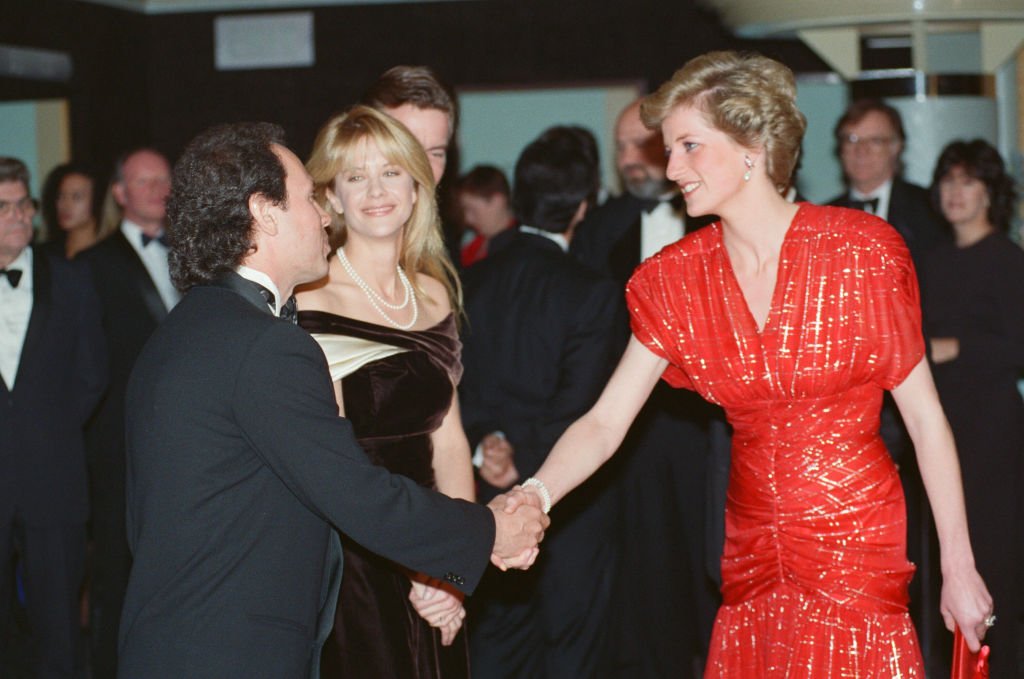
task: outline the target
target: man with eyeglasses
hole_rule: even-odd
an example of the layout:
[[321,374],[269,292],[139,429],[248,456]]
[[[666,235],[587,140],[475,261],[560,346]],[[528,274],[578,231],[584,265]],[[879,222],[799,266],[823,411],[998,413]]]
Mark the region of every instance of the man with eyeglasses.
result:
[[835,127],[837,149],[848,188],[847,192],[832,199],[828,204],[865,210],[886,220],[898,230],[906,241],[915,264],[920,265],[922,255],[948,237],[940,220],[931,208],[927,190],[903,180],[900,176],[902,169],[901,155],[905,145],[904,129],[900,115],[893,107],[878,99],[859,99],[850,105]]
[[[85,525],[89,509],[82,426],[99,400],[106,382],[106,354],[100,321],[99,304],[85,266],[30,248],[36,206],[29,194],[29,172],[20,160],[0,156],[0,400],[0,625],[11,619],[13,553],[17,553],[22,567],[26,610],[31,633],[34,677],[73,677],[79,628],[78,603],[85,558]],[[0,655],[0,675],[9,676],[8,657]]]

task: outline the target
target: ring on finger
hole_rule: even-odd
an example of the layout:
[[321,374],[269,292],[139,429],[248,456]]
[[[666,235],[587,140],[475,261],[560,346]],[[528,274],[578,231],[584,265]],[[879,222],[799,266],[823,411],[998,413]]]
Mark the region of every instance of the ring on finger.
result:
[[991,614],[985,618],[983,622],[986,628],[990,628],[994,626],[996,622],[997,618],[994,614]]

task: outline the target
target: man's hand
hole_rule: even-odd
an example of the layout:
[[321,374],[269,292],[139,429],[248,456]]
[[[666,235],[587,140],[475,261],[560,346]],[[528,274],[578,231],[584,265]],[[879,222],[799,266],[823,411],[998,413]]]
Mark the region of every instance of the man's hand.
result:
[[463,605],[463,594],[448,587],[439,581],[419,575],[413,576],[409,599],[416,612],[433,627],[438,628],[441,634],[441,645],[448,646],[453,642],[461,627],[466,615]]
[[550,524],[550,519],[532,502],[519,499],[514,508],[505,509],[512,501],[510,497],[499,494],[488,506],[494,514],[496,529],[495,543],[491,559],[492,563],[503,571],[512,568],[527,569],[532,565],[539,551],[537,546],[543,539],[544,531]]
[[930,339],[931,345],[932,360],[937,364],[948,362],[956,359],[959,355],[959,340],[955,337],[943,337]]
[[519,474],[514,464],[514,448],[504,436],[493,433],[484,437],[480,444],[483,457],[483,463],[479,470],[481,478],[495,488],[505,488],[512,485],[518,478]]

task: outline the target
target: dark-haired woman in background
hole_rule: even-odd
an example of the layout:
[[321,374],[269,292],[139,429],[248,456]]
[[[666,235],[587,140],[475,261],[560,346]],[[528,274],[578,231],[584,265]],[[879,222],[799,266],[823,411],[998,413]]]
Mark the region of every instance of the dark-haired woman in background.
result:
[[99,240],[98,228],[100,211],[102,204],[102,186],[90,169],[79,163],[68,163],[56,167],[48,176],[44,186],[42,200],[42,211],[48,234],[48,242],[55,253],[70,259]]
[[985,637],[993,648],[991,678],[1017,678],[1017,622],[1021,613],[1020,565],[1024,552],[1024,501],[1024,404],[1016,385],[1024,364],[1024,251],[1006,236],[1013,210],[1016,191],[997,150],[983,140],[953,142],[942,152],[933,175],[932,201],[953,227],[955,241],[935,249],[925,261],[921,275],[924,307],[936,385],[955,438],[961,466],[969,528],[977,565],[995,601],[999,622]]

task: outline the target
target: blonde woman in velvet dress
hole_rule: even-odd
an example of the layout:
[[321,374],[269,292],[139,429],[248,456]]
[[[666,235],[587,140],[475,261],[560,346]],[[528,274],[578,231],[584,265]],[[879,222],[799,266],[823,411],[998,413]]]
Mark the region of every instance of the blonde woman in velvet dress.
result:
[[634,337],[596,406],[567,430],[533,480],[525,481],[517,499],[541,506],[558,501],[611,455],[658,379],[696,391],[724,408],[735,431],[726,514],[726,542],[722,559],[723,603],[716,620],[706,670],[706,677],[924,677],[922,658],[907,610],[907,587],[915,566],[907,561],[905,511],[898,473],[878,434],[882,391],[891,389],[913,439],[938,530],[944,579],[940,607],[948,627],[958,624],[976,649],[994,605],[976,569],[968,534],[955,448],[925,360],[917,285],[906,245],[889,224],[862,212],[787,202],[782,195],[789,186],[806,121],[795,105],[795,80],[788,68],[765,57],[717,51],[691,60],[641,106],[645,125],[661,130],[668,155],[667,176],[682,189],[690,215],[717,214],[721,220],[664,249],[640,265],[626,289]]
[[[461,374],[460,349],[455,320],[460,312],[460,293],[443,245],[434,196],[434,183],[426,154],[406,128],[389,116],[359,105],[329,121],[320,132],[307,165],[332,221],[338,246],[326,280],[298,294],[299,322],[321,344],[329,363],[341,414],[351,421],[358,439],[373,461],[455,498],[474,500],[474,484],[468,444],[462,430],[455,388]],[[324,649],[321,667],[323,677],[468,677],[465,635],[459,633],[465,615],[460,594],[441,583],[407,571],[362,549],[342,537],[344,570],[333,632]]]

